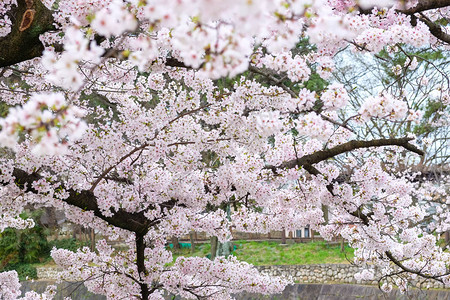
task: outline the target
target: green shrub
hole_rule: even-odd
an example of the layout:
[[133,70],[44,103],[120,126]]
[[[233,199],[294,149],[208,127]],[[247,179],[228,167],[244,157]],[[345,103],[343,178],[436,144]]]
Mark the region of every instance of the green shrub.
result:
[[20,262],[20,258],[19,254],[20,250],[20,242],[16,230],[10,228],[6,228],[0,235],[0,269],[4,268],[5,266],[10,265],[16,264]]
[[19,280],[21,281],[33,279],[37,279],[37,272],[36,267],[30,264],[27,264],[19,263],[17,264],[12,264],[5,267],[2,271],[4,271],[15,270],[18,274]]
[[75,251],[78,249],[84,246],[88,246],[88,244],[87,242],[77,241],[77,240],[73,238],[69,238],[67,239],[55,240],[50,242],[50,248],[56,247],[56,248],[60,249],[64,249],[72,251],[76,252]]
[[22,219],[34,218],[36,225],[35,227],[22,230],[18,230],[10,228],[5,229],[0,235],[0,271],[16,270],[20,280],[33,279],[37,278],[36,268],[30,264],[42,262],[48,259],[50,251],[50,246],[46,238],[46,233],[44,228],[38,225],[37,221],[40,217],[41,212],[37,211],[30,214],[21,214]]
[[33,212],[30,216],[26,214],[22,214],[21,217],[25,219],[32,217],[37,225],[32,228],[22,230],[18,230],[10,228],[5,229],[0,235],[0,268],[8,265],[36,263],[41,262],[49,256],[50,246],[47,241],[45,231],[43,227],[39,226],[37,221],[40,216],[40,212]]
[[26,219],[30,218],[34,219],[36,225],[32,228],[20,230],[9,228],[0,233],[0,272],[12,270],[16,270],[20,280],[33,279],[37,278],[36,268],[31,264],[41,263],[50,260],[50,251],[53,247],[75,251],[83,246],[87,246],[87,242],[82,242],[72,238],[51,241],[47,241],[48,232],[43,227],[39,225],[39,221],[42,211],[33,211],[33,212],[21,215],[21,218]]

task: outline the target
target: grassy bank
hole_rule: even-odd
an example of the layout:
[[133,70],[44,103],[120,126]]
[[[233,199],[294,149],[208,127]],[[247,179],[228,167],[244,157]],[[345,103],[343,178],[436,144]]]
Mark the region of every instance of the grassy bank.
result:
[[[281,245],[277,242],[267,241],[233,241],[237,248],[232,254],[240,260],[248,262],[255,265],[285,265],[308,264],[333,263],[346,263],[353,258],[353,250],[347,246],[342,253],[339,245],[329,245],[324,242],[298,243],[298,244]],[[173,250],[174,258],[182,255],[187,256],[199,256],[203,257],[210,253],[210,244],[197,245],[193,254],[189,248]]]

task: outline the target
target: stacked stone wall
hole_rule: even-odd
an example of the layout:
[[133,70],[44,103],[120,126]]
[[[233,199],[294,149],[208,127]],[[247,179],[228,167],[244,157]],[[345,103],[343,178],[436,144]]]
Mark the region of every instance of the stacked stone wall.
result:
[[39,280],[55,280],[57,279],[58,271],[59,273],[62,269],[58,267],[49,267],[45,266],[43,267],[38,267],[36,268],[37,272],[37,276]]
[[[297,283],[307,284],[310,283],[323,283],[354,284],[377,285],[378,283],[377,279],[382,275],[374,268],[375,280],[365,281],[359,281],[355,279],[355,274],[361,271],[361,268],[348,264],[313,264],[311,265],[283,265],[257,266],[256,268],[263,273],[274,276],[281,276],[290,277]],[[37,267],[37,275],[39,280],[53,280],[57,279],[57,274],[61,269],[54,267]],[[442,288],[443,286],[439,282],[433,281],[426,282],[418,281],[413,283],[416,287],[427,288]]]
[[[378,280],[381,276],[381,273],[375,268],[373,268],[374,274],[374,280],[362,281],[356,281],[355,274],[361,271],[361,268],[350,264],[313,264],[309,265],[282,265],[260,266],[256,267],[263,273],[274,276],[283,276],[290,277],[297,283],[328,283],[351,284],[378,285]],[[443,288],[442,284],[433,280],[428,281],[418,280],[412,284],[419,288]]]

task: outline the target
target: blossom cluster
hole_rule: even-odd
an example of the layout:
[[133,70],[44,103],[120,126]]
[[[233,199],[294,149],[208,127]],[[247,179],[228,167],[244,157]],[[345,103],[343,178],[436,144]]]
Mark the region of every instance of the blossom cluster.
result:
[[[415,163],[421,160],[396,147],[362,148],[357,140],[390,133],[385,127],[376,134],[361,122],[379,119],[394,125],[423,120],[421,112],[412,108],[405,91],[395,94],[388,87],[376,96],[356,97],[354,85],[336,83],[332,75],[338,68],[335,57],[349,45],[350,51],[371,55],[384,49],[391,55],[394,48],[403,50],[401,43],[416,47],[435,42],[426,24],[418,20],[414,27],[410,18],[399,11],[401,2],[301,0],[292,1],[200,0],[111,1],[89,0],[48,0],[42,2],[54,12],[55,30],[39,36],[45,46],[44,55],[1,71],[0,97],[6,104],[15,105],[1,122],[0,142],[15,152],[6,149],[0,160],[0,231],[7,227],[24,228],[33,224],[17,217],[27,207],[51,206],[65,211],[68,220],[92,228],[111,240],[121,238],[127,246],[125,250],[115,250],[105,240],[98,241],[96,251],[84,248],[74,252],[55,248],[51,256],[62,268],[61,280],[83,281],[90,291],[104,295],[109,299],[140,299],[143,286],[154,287],[148,299],[162,299],[165,290],[186,298],[230,299],[230,294],[245,291],[267,294],[281,292],[291,280],[263,275],[249,265],[232,258],[179,258],[175,261],[165,246],[167,237],[179,237],[194,231],[217,237],[220,242],[232,240],[234,231],[267,233],[273,230],[295,230],[308,225],[327,239],[342,236],[356,249],[354,263],[362,267],[357,280],[373,279],[372,266],[378,265],[386,277],[382,290],[389,291],[395,284],[404,290],[413,275],[399,274],[392,261],[402,262],[404,268],[449,282],[447,271],[449,253],[438,246],[438,240],[428,229],[441,233],[450,229],[447,188],[413,184],[409,169],[401,174],[407,159]],[[402,64],[395,62],[392,70],[395,78],[414,72],[424,72],[419,90],[432,89],[434,78],[427,79],[421,60],[413,54]],[[18,298],[16,273],[0,273],[0,297]],[[447,90],[441,87],[430,94],[442,104],[432,125],[445,124],[450,100]],[[144,266],[137,264],[136,234],[125,230],[129,224],[139,227],[144,246]],[[29,293],[29,299],[52,297],[50,288],[46,294]],[[1,17],[15,1],[4,1],[0,6]],[[24,184],[19,182],[23,173],[35,176]],[[359,14],[357,5],[362,8],[376,6],[369,12]],[[80,194],[89,198],[89,208],[84,201],[78,202]],[[0,36],[7,34],[6,29],[0,24]],[[428,205],[436,196],[440,203]]]
[[17,1],[15,0],[5,0],[0,3],[0,38],[8,35],[11,31],[12,22],[6,13],[10,10],[13,5],[17,6]]
[[325,109],[336,110],[343,108],[346,106],[349,100],[349,97],[346,90],[345,89],[342,84],[333,84],[329,86],[328,86],[326,91],[321,95],[321,100],[323,101]]
[[0,273],[0,295],[2,299],[8,300],[12,300],[17,299],[17,298],[21,293],[20,289],[20,285],[17,272],[15,271],[7,271],[9,272],[4,272]]
[[187,299],[195,299],[199,297],[206,297],[210,299],[232,299],[230,293],[238,293],[242,291],[248,291],[253,293],[268,294],[281,293],[285,286],[291,282],[289,279],[279,278],[275,280],[269,276],[260,274],[254,267],[247,263],[243,262],[239,262],[231,255],[229,258],[218,257],[213,261],[206,258],[195,257],[185,258],[183,257],[176,260],[173,270],[163,274],[161,280],[167,286],[169,291],[179,293],[179,290],[185,290],[179,294]]
[[84,60],[86,60],[94,64],[99,63],[101,56],[104,52],[103,48],[98,47],[95,42],[89,42],[81,32],[73,27],[66,30],[64,47],[65,51],[59,58],[56,53],[50,50],[45,50],[41,61],[43,65],[49,72],[46,77],[48,81],[63,88],[76,90],[82,86],[84,82],[84,77],[78,70],[78,63]]
[[83,115],[83,111],[77,107],[68,105],[63,94],[35,94],[24,106],[10,108],[8,116],[0,121],[1,128],[0,137],[2,146],[15,148],[20,138],[24,134],[29,135],[36,144],[33,148],[33,152],[42,155],[49,155],[62,154],[67,150],[68,142],[72,142],[82,136],[86,128],[85,123],[79,118]]
[[407,104],[405,101],[399,100],[389,94],[384,94],[377,97],[369,97],[361,106],[359,113],[365,118],[373,117],[388,118],[394,120],[400,120],[406,117],[408,110]]

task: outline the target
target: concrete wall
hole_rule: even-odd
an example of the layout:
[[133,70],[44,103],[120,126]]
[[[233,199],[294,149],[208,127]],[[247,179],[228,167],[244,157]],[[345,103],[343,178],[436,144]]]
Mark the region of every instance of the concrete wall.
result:
[[360,285],[342,284],[296,284],[287,287],[281,295],[264,296],[255,294],[244,293],[235,296],[237,300],[320,300],[400,300],[446,300],[450,299],[450,292],[446,290],[435,290],[431,291],[411,290],[408,295],[401,295],[398,290],[394,289],[390,294],[383,294],[377,287]]
[[[64,300],[65,297],[71,297],[72,300],[106,300],[106,297],[90,293],[82,283],[77,283],[65,282],[57,285],[57,293],[54,300]],[[38,293],[43,293],[48,285],[53,285],[56,283],[54,281],[46,280],[40,281],[29,281],[21,282],[22,286],[21,289],[23,297],[26,291],[34,291]]]

